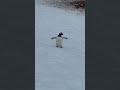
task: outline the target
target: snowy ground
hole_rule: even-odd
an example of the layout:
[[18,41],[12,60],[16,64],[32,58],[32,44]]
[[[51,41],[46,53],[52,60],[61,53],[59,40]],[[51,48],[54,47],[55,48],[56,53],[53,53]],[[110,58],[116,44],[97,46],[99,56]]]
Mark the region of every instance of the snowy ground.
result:
[[[35,90],[85,90],[85,16],[83,15],[78,15],[75,13],[71,12],[67,12],[63,10],[56,8],[50,7],[43,5],[36,5],[35,8]],[[56,36],[59,32],[63,32],[65,37],[68,37],[68,40],[63,40],[63,48],[56,48],[55,45],[55,39],[51,40],[51,36],[52,37]]]

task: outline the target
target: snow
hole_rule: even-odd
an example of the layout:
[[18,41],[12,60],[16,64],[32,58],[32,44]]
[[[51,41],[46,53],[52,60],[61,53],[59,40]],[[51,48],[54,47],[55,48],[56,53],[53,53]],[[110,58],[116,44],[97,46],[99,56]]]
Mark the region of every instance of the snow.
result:
[[[66,12],[65,10],[57,9],[59,8],[50,7],[43,5],[36,5],[35,8],[35,90],[85,90],[85,16],[83,15],[77,15],[76,13],[70,12]],[[68,37],[67,41],[65,38],[63,41],[63,48],[56,48],[55,45],[55,39],[52,40],[51,38],[58,35],[57,34],[62,31],[64,35],[62,36],[67,37]]]

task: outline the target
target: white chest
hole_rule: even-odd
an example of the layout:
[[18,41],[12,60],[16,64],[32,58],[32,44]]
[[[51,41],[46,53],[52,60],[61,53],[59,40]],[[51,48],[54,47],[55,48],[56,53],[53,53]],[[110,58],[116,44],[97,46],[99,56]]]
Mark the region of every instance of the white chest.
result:
[[56,39],[56,43],[58,46],[62,46],[62,37],[57,37]]

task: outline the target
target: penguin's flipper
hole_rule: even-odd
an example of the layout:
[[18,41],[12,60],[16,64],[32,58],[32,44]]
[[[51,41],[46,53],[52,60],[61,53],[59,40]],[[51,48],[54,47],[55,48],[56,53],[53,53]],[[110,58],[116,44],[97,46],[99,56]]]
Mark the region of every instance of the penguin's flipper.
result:
[[50,39],[56,39],[58,37],[53,37]]

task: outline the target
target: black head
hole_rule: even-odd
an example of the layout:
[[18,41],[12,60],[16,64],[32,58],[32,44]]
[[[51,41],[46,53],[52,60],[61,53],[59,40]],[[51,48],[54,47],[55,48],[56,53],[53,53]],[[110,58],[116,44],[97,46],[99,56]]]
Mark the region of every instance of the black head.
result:
[[61,31],[58,36],[58,37],[62,37],[60,36],[64,34],[62,33]]

